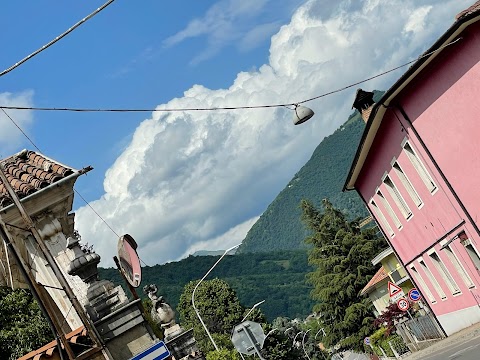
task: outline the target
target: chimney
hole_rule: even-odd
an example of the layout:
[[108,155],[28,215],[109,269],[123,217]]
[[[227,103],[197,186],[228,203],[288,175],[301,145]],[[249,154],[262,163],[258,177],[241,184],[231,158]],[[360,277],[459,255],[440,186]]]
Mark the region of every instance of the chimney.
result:
[[367,123],[369,117],[371,113],[373,106],[376,103],[373,99],[374,92],[368,92],[361,90],[363,89],[358,89],[357,91],[355,100],[352,107],[356,109],[360,112],[365,123]]

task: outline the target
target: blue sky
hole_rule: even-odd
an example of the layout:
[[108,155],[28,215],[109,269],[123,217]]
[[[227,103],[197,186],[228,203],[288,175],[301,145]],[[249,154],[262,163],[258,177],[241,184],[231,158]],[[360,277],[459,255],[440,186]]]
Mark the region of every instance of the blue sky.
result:
[[[117,0],[105,10],[53,46],[0,79],[0,105],[30,105],[50,107],[127,108],[213,107],[295,102],[339,88],[397,66],[418,56],[452,24],[456,13],[470,5],[473,0],[395,0],[333,1],[269,0],[172,1],[145,0],[138,2]],[[137,239],[140,257],[149,265],[175,260],[201,249],[224,249],[241,241],[250,227],[278,193],[308,159],[319,142],[345,121],[350,112],[356,88],[309,103],[318,115],[300,128],[291,126],[291,111],[284,108],[276,109],[202,113],[83,113],[8,111],[45,155],[76,168],[91,165],[96,169],[78,180],[76,188],[119,234],[129,233]],[[97,0],[71,2],[59,1],[39,2],[31,1],[6,2],[2,9],[0,66],[2,71],[57,36],[103,3]],[[102,257],[102,266],[111,266],[117,238],[93,212],[76,198],[76,225],[86,242],[93,245]],[[4,116],[0,116],[0,155],[5,156],[32,146]],[[362,85],[365,90],[387,89],[407,68]]]

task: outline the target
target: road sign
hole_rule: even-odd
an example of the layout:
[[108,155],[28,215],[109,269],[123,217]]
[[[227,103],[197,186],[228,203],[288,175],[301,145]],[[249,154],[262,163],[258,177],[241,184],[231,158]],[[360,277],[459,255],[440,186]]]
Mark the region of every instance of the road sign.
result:
[[408,292],[408,295],[409,299],[415,302],[419,301],[421,297],[420,293],[419,292],[415,287]]
[[265,338],[265,335],[262,328],[260,324],[255,322],[249,321],[245,321],[238,325],[235,326],[231,340],[237,350],[241,353],[246,355],[259,354],[259,350],[261,350],[263,346]]
[[389,295],[390,297],[394,297],[398,292],[402,292],[403,290],[397,285],[389,281],[388,283],[388,287]]
[[370,337],[365,337],[364,340],[365,345],[370,345],[371,344],[370,339]]
[[131,360],[160,360],[165,359],[171,355],[170,351],[167,348],[163,341],[160,341],[149,348],[143,351],[142,353],[138,354],[130,359]]
[[137,244],[133,238],[129,234],[125,234],[118,239],[117,247],[119,263],[121,270],[129,284],[135,288],[139,287],[141,280],[141,268],[140,261],[138,255],[136,251],[137,247]]
[[397,305],[399,309],[403,311],[407,311],[409,308],[409,301],[404,298],[402,298],[398,300]]

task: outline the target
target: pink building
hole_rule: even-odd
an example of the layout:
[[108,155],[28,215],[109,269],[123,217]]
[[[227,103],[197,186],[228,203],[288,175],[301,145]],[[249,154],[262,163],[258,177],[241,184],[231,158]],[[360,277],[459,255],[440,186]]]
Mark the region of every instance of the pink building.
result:
[[361,112],[366,122],[366,127],[343,190],[357,190],[377,222],[389,243],[428,303],[447,335],[451,334],[480,321],[480,115],[480,0],[473,5],[456,16],[455,23],[408,70],[375,104],[372,93],[358,90],[354,105]]

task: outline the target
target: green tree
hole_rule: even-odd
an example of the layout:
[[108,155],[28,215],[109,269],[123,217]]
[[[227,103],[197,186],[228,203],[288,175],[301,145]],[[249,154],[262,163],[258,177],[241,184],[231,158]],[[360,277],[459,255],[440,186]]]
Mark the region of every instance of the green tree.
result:
[[[218,279],[203,281],[195,292],[195,305],[199,312],[208,330],[213,334],[230,335],[233,328],[240,323],[245,312],[245,308],[240,303],[235,292],[225,281]],[[214,349],[192,306],[192,292],[198,281],[191,281],[185,287],[180,299],[177,309],[179,314],[182,327],[186,329],[193,328],[195,337],[201,349],[206,353]]]
[[305,200],[301,201],[302,215],[302,220],[311,231],[311,235],[304,239],[306,243],[312,245],[309,254],[309,263],[316,269],[308,275],[308,281],[313,285],[312,298],[318,302],[313,309],[320,314],[326,334],[323,340],[329,346],[337,345],[341,349],[350,349],[359,351],[363,349],[362,342],[365,337],[373,332],[373,315],[371,302],[365,298],[360,298],[359,293],[376,272],[371,260],[385,245],[384,239],[378,237],[376,228],[360,229],[357,221],[348,221],[342,212],[334,208],[326,198],[322,203],[324,210],[323,214],[309,202]]
[[53,340],[53,334],[37,303],[33,298],[30,292],[22,289],[16,290],[12,290],[9,288],[0,288],[0,359],[11,360],[17,359],[25,354],[38,348]]
[[236,350],[220,349],[220,351],[211,351],[207,354],[206,359],[207,360],[241,360],[241,359]]

